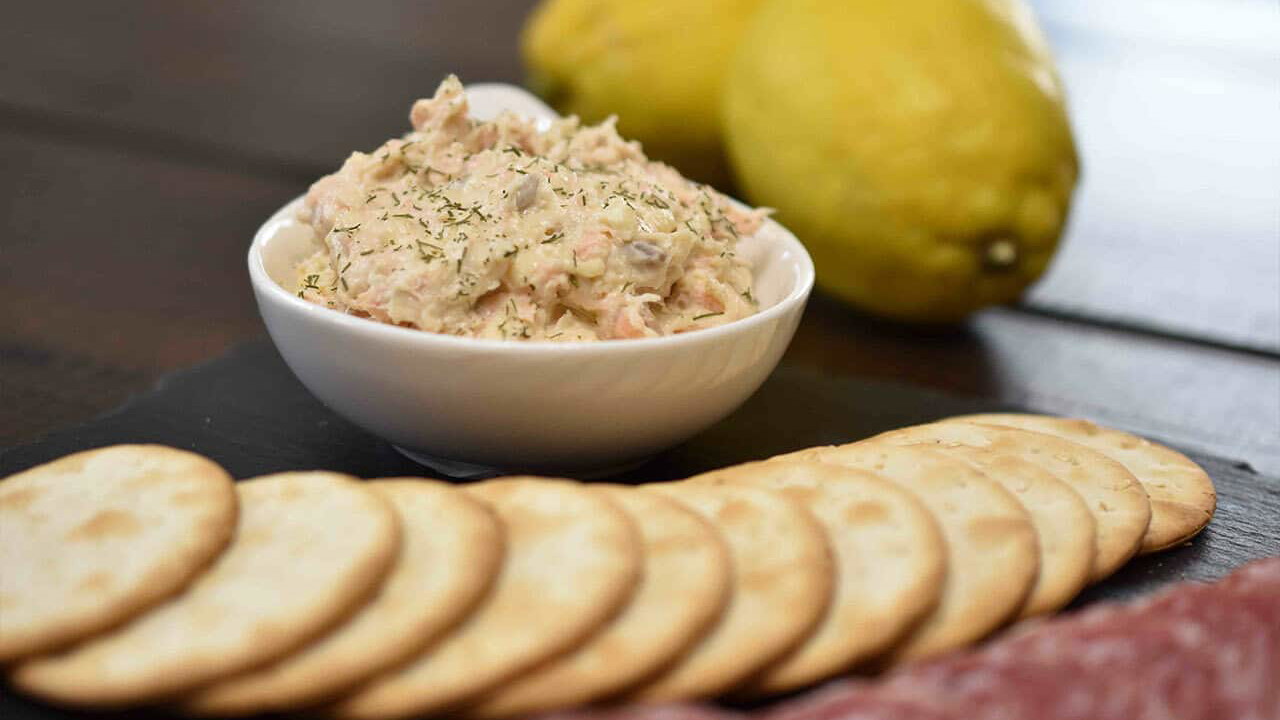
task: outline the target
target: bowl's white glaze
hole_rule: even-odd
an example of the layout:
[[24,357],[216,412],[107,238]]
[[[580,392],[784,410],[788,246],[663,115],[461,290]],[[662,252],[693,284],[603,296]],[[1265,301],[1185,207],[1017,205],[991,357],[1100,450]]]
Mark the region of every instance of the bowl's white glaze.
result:
[[[279,352],[303,384],[331,409],[418,459],[451,474],[477,474],[477,468],[570,473],[581,473],[629,464],[687,439],[733,411],[753,393],[775,367],[793,335],[814,282],[813,264],[798,239],[771,220],[755,235],[741,241],[739,252],[752,261],[760,313],[722,326],[669,337],[587,343],[524,343],[445,336],[384,324],[344,314],[304,301],[289,291],[296,263],[318,246],[314,232],[293,218],[301,197],[276,212],[258,231],[247,255],[251,282],[263,319]],[[524,90],[509,86],[487,85],[467,88],[476,117],[490,117],[505,107],[545,119],[552,112]]]

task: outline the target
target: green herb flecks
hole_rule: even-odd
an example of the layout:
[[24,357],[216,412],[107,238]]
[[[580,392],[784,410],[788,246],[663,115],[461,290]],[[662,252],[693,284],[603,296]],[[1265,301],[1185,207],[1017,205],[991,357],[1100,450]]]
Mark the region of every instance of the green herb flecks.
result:
[[416,240],[419,256],[423,261],[428,263],[443,257],[444,253],[441,247],[421,240]]

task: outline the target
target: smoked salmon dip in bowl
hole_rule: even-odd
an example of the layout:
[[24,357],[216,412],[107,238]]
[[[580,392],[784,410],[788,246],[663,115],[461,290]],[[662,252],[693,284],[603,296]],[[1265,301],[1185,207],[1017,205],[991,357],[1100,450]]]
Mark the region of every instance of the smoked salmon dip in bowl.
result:
[[641,147],[620,137],[610,122],[586,127],[573,118],[561,118],[524,90],[504,85],[463,86],[452,76],[411,110],[412,131],[368,153],[357,153],[271,217],[256,234],[248,255],[252,286],[269,333],[293,373],[328,407],[389,442],[406,455],[451,476],[473,476],[505,471],[596,473],[629,466],[696,434],[737,408],[768,376],[789,344],[813,284],[813,264],[796,238],[768,217],[645,157]]

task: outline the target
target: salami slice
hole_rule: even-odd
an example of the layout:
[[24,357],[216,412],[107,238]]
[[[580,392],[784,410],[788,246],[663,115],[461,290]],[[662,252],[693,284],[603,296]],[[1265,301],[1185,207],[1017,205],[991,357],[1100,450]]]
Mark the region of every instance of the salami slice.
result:
[[677,704],[663,704],[659,705],[631,705],[613,708],[575,710],[551,713],[538,716],[538,720],[748,720],[746,714],[720,709],[707,705]]
[[864,681],[850,681],[845,683],[835,683],[789,702],[781,704],[774,711],[763,714],[770,720],[950,720],[954,717],[942,706],[926,698],[915,698],[889,693],[878,693],[871,690],[876,686]]
[[975,651],[909,667],[877,682],[845,681],[820,692],[818,696],[789,701],[765,713],[764,720],[926,720],[985,718],[1034,718],[1048,720],[1280,720],[1280,557],[1257,562],[1212,585],[1185,583],[1139,603],[1100,606],[1060,619],[1044,622]]

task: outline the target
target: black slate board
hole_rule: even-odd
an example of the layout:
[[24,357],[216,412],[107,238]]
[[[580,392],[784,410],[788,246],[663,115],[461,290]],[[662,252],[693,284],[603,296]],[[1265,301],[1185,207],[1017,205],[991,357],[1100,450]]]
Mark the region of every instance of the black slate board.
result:
[[[115,411],[79,427],[51,434],[37,443],[0,452],[0,477],[82,449],[121,442],[155,442],[193,450],[216,460],[238,478],[291,469],[330,469],[364,477],[428,474],[384,442],[331,413],[294,378],[268,340],[252,341],[209,363],[172,375]],[[854,378],[834,378],[784,364],[740,410],[697,437],[614,480],[640,482],[678,479],[701,471],[815,445],[853,441],[889,429],[963,413],[1011,409],[980,400],[960,398],[906,386]],[[1259,476],[1246,464],[1188,452],[1212,475],[1218,491],[1219,506],[1212,524],[1192,542],[1162,553],[1136,559],[1116,575],[1085,592],[1072,607],[1100,600],[1129,598],[1178,580],[1213,580],[1252,559],[1280,554],[1280,480]],[[41,720],[85,715],[32,703],[0,685],[0,718]]]

